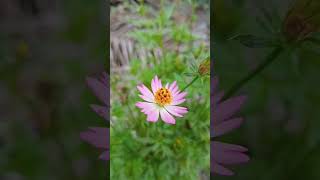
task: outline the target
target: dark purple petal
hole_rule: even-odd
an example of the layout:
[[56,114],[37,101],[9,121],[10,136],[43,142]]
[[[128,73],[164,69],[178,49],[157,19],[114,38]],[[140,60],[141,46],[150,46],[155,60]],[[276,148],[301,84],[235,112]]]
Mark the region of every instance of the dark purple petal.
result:
[[[246,96],[240,96],[231,98],[221,102],[222,97],[223,99],[224,93],[222,92],[217,92],[218,79],[214,77],[211,81],[211,109],[212,107],[211,116],[211,133],[212,137],[216,137],[227,133],[240,126],[243,121],[243,118],[231,118],[239,110],[246,99]],[[243,163],[247,162],[250,158],[245,154],[247,152],[247,148],[237,145],[223,143],[215,141],[211,141],[211,172],[222,175],[229,176],[235,174],[230,170],[223,166],[228,165]]]
[[212,142],[211,145],[211,155],[214,161],[220,164],[227,165],[234,164],[238,164],[248,162],[250,158],[244,153],[247,149],[241,146],[231,144],[227,144],[218,142]]
[[224,167],[216,162],[211,158],[211,170],[213,173],[225,176],[231,176],[235,174],[230,170]]
[[[106,72],[103,72],[102,75],[96,78],[88,77],[86,78],[87,84],[100,101],[102,101],[104,105],[103,106],[97,105],[91,105],[91,107],[96,113],[102,117],[107,121],[109,120],[109,111],[110,107],[109,102],[110,97],[109,94],[109,78]],[[109,135],[109,129],[107,128],[94,127],[80,133],[80,138],[90,144],[98,148],[105,150],[100,156],[99,158],[103,160],[109,160],[109,142],[110,144]]]
[[91,105],[92,110],[95,111],[95,112],[106,120],[108,121],[109,119],[109,108],[106,106],[95,105]]
[[227,120],[222,122],[222,123],[215,125],[211,126],[211,135],[214,135],[211,137],[216,137],[222,135],[231,131],[234,129],[239,128],[243,121],[243,119],[241,118],[232,118],[234,119]]
[[211,107],[215,109],[219,102],[220,102],[224,95],[224,92],[223,91],[216,93],[213,97],[212,95],[211,103]]
[[100,80],[105,86],[109,86],[109,78],[106,72],[103,72],[101,77]]
[[80,138],[90,144],[98,148],[105,149],[109,149],[109,129],[107,128],[93,127],[95,128],[89,128],[88,130],[81,133],[80,134]]
[[212,116],[213,120],[213,124],[216,125],[225,120],[229,118],[233,115],[239,110],[246,99],[246,96],[237,96],[239,97],[234,97],[222,102],[223,103],[218,104],[218,105],[213,111]]
[[95,95],[96,96],[97,96],[100,101],[101,101],[106,105],[110,104],[109,103],[109,99],[108,86],[102,82],[95,78],[89,77],[87,77],[86,80],[88,85]]
[[232,151],[219,151],[219,149],[217,146],[216,150],[217,151],[212,153],[214,153],[214,157],[213,157],[215,161],[221,164],[227,165],[238,164],[245,163],[249,161],[249,157],[245,154],[240,152]]
[[231,151],[246,152],[248,151],[248,149],[242,146],[238,145],[231,144],[219,142],[217,141],[212,141],[211,144],[211,148],[214,149],[215,147],[219,147],[221,149],[225,151]]
[[102,160],[106,160],[105,161],[109,160],[110,156],[110,151],[108,150],[106,151],[105,151],[98,157]]
[[218,78],[217,77],[213,77],[211,81],[211,92],[213,95],[213,97],[217,89],[218,83]]

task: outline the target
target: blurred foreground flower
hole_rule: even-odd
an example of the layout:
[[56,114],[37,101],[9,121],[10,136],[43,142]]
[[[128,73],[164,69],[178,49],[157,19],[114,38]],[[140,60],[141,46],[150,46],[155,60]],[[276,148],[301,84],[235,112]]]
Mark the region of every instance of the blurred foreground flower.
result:
[[[240,126],[243,120],[242,118],[233,118],[232,116],[240,109],[246,98],[245,96],[233,97],[221,102],[221,100],[224,94],[223,92],[216,92],[216,88],[218,84],[217,78],[213,78],[213,82],[211,84],[211,107],[213,108],[211,111],[211,137],[217,137],[229,132],[236,128]],[[222,175],[227,175],[229,176],[234,174],[232,171],[224,167],[224,165],[229,165],[243,163],[249,161],[249,157],[244,153],[248,150],[246,148],[238,145],[228,144],[215,141],[211,141],[211,172]]]
[[283,33],[287,40],[291,42],[292,41],[298,41],[303,40],[313,33],[319,31],[320,25],[320,1],[318,0],[296,0],[293,5],[289,10],[283,23]]
[[[100,78],[94,78],[88,77],[87,79],[87,83],[90,88],[94,93],[97,98],[104,104],[103,106],[97,105],[91,105],[91,106],[93,110],[107,121],[108,121],[109,99],[110,99],[108,91],[109,87],[109,80],[108,75],[104,72]],[[81,139],[104,151],[100,156],[99,158],[103,160],[109,160],[109,128],[93,127],[92,127],[85,131],[80,134]]]
[[159,113],[162,120],[166,123],[171,124],[175,124],[175,120],[172,115],[179,117],[183,117],[184,114],[188,112],[187,108],[183,107],[177,106],[185,101],[186,92],[180,92],[176,81],[169,85],[168,83],[163,87],[160,79],[156,76],[151,80],[151,85],[152,93],[144,84],[137,86],[137,87],[141,94],[140,97],[147,102],[139,102],[135,105],[140,108],[143,113],[147,115],[147,121],[156,122],[159,118]]

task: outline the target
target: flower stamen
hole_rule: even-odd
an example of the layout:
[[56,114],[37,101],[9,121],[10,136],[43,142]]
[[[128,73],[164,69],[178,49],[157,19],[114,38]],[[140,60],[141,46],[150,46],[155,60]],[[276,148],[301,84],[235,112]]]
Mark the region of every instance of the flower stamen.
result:
[[155,101],[158,105],[163,106],[171,103],[172,101],[172,97],[171,93],[168,89],[164,88],[160,88],[155,94]]

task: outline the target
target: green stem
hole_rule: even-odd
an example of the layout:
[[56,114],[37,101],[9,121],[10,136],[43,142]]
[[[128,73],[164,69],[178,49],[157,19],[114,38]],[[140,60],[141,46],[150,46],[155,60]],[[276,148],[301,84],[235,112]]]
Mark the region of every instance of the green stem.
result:
[[129,104],[129,102],[126,103],[126,104],[128,108],[130,114],[133,119],[134,121],[135,119],[135,118],[132,110]]
[[279,55],[283,52],[283,48],[281,47],[277,47],[266,57],[265,61],[263,61],[260,65],[241,80],[233,86],[232,87],[225,95],[223,98],[223,100],[224,100],[230,97],[241,88],[248,82],[261,72],[269,65],[274,61],[276,60]]
[[185,90],[186,89],[191,85],[198,79],[199,79],[199,76],[195,76],[193,80],[182,89],[181,92]]

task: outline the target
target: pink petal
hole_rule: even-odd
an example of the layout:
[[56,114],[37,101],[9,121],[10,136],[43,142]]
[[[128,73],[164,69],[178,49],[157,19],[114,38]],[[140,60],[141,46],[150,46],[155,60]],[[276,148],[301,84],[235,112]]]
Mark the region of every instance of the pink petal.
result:
[[177,100],[173,100],[173,103],[169,105],[178,105],[184,102],[186,99],[181,99]]
[[147,121],[154,122],[156,122],[158,120],[159,116],[159,110],[156,108],[155,108],[149,112],[147,117]]
[[173,92],[173,90],[176,86],[177,84],[175,80],[169,87],[169,91],[172,92]]
[[179,93],[179,89],[177,85],[172,89],[171,93],[174,95],[178,94]]
[[149,102],[153,102],[154,98],[154,96],[150,90],[144,85],[143,84],[139,86],[137,86],[137,87],[141,94],[146,98],[152,101]]
[[142,111],[142,112],[148,115],[150,112],[157,108],[155,104],[154,103],[144,102],[137,102],[136,105],[138,107],[143,110]]
[[157,78],[157,89],[158,91],[161,87],[162,89],[162,84],[161,80]]
[[165,86],[166,90],[167,89],[169,88],[169,84],[168,82]]
[[171,109],[167,108],[165,109],[171,114],[178,117],[184,117],[182,115]]
[[222,122],[219,124],[215,124],[213,123],[211,130],[212,137],[216,137],[224,134],[233,130],[234,129],[239,128],[243,121],[243,119],[241,118],[236,118],[228,120]]
[[151,87],[154,95],[161,87],[162,89],[162,84],[160,79],[156,76],[152,79],[151,83]]
[[183,117],[184,114],[188,112],[186,108],[175,106],[167,106],[165,107],[168,112],[175,116],[179,117]]
[[179,100],[184,98],[187,94],[186,92],[181,92],[183,93],[180,93],[176,95],[174,95],[174,98],[173,96],[174,100]]
[[157,76],[156,76],[152,79],[151,83],[151,87],[153,94],[155,94],[157,90],[157,87],[156,82]]
[[148,102],[154,102],[154,99],[153,98],[149,98],[149,97],[143,95],[139,95],[139,97]]
[[173,106],[175,109],[175,111],[181,114],[187,113],[188,111],[189,110],[185,107],[175,106]]
[[161,109],[160,111],[160,115],[163,121],[169,124],[175,124],[175,120],[172,115],[169,114],[165,109]]
[[178,91],[172,92],[171,93],[173,97],[178,96],[176,95],[180,94],[180,93],[179,89]]

